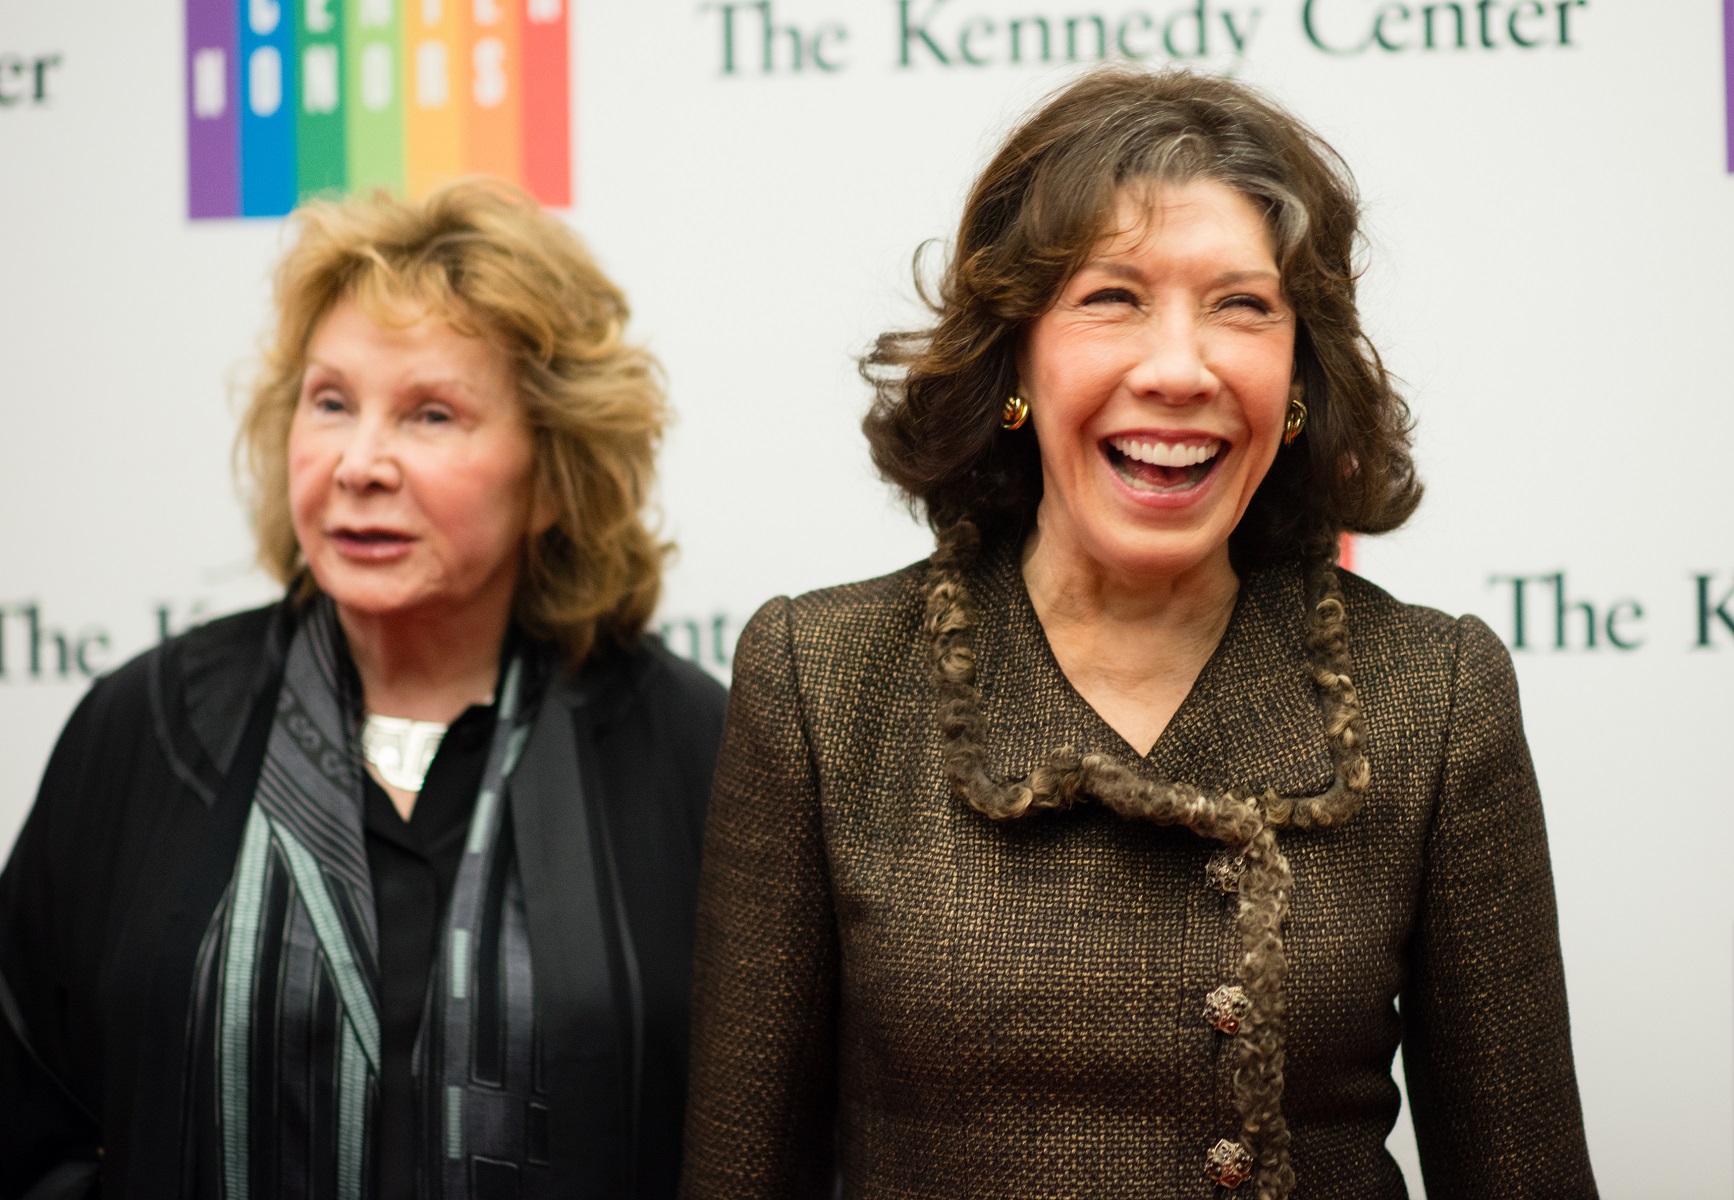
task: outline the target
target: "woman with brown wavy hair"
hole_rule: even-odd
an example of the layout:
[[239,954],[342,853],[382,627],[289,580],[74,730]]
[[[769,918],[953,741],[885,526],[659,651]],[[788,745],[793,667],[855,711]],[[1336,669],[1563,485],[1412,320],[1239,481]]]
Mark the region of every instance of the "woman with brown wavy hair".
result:
[[1443,1197],[1593,1197],[1576,1091],[1546,841],[1508,654],[1484,624],[1402,604],[1334,565],[1339,534],[1395,529],[1418,504],[1405,407],[1361,329],[1355,302],[1357,205],[1346,167],[1311,131],[1243,84],[1109,68],[1068,86],[1012,134],[973,187],[927,330],[883,335],[863,366],[878,395],[865,427],[876,463],[936,528],[935,555],[890,577],[766,605],[741,638],[701,882],[685,1196],[693,1200],[828,1196],[838,1173],[844,1197],[1338,1197],[1368,1200],[1405,1194],[1385,1140],[1400,1107],[1391,1059],[1401,1044],[1429,1195]]
[[98,1167],[105,1195],[212,1198],[668,1197],[676,1188],[686,1067],[686,1007],[700,835],[722,720],[722,688],[643,634],[658,595],[664,551],[645,519],[665,405],[655,361],[625,339],[626,301],[566,227],[507,186],[466,181],[413,205],[380,198],[305,206],[276,278],[277,323],[237,447],[250,470],[260,560],[288,589],[281,603],[211,623],[151,651],[97,685],[69,721],[0,886],[0,1196],[82,1194]]

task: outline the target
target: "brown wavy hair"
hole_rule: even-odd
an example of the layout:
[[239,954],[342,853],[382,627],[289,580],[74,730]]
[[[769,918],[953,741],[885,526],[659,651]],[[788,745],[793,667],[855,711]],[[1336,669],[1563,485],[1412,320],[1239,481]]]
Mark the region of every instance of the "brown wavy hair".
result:
[[448,185],[412,204],[379,195],[305,204],[289,220],[294,239],[275,274],[276,318],[236,441],[237,468],[250,482],[250,506],[260,562],[278,580],[315,589],[290,519],[286,449],[311,336],[337,301],[352,295],[376,321],[401,323],[436,314],[460,330],[489,338],[507,355],[533,436],[533,486],[538,500],[551,497],[558,515],[550,528],[527,539],[513,615],[530,634],[556,642],[574,667],[602,640],[625,643],[640,634],[656,606],[667,547],[654,533],[647,509],[667,410],[660,368],[652,356],[623,337],[630,311],[623,293],[604,275],[575,234],[520,190],[497,181],[467,180]]
[[927,329],[883,333],[859,365],[876,396],[863,424],[875,465],[939,531],[968,520],[987,538],[1030,529],[1043,489],[1034,427],[1008,433],[1000,428],[1002,404],[1019,389],[1015,358],[1026,326],[1048,309],[1109,228],[1121,187],[1216,179],[1251,200],[1264,215],[1297,327],[1294,371],[1309,414],[1304,433],[1277,456],[1230,541],[1235,562],[1243,567],[1307,552],[1330,554],[1339,532],[1380,533],[1396,528],[1413,512],[1423,491],[1410,454],[1410,411],[1362,328],[1356,304],[1359,203],[1352,177],[1341,157],[1307,126],[1243,83],[1177,70],[1155,73],[1118,65],[1092,71],[1055,94],[1008,137],[970,192],[949,261],[934,290],[926,285],[917,252],[915,284],[936,319]]

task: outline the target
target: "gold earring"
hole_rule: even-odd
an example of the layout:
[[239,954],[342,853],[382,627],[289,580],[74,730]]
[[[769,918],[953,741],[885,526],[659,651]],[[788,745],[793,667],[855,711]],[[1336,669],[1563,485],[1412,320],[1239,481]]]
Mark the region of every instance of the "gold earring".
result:
[[1284,446],[1291,443],[1300,435],[1305,426],[1307,418],[1307,410],[1298,390],[1293,394],[1285,419],[1283,437]]
[[1002,428],[1010,432],[1020,428],[1026,423],[1029,416],[1029,405],[1021,396],[1014,394],[1007,399],[1002,409]]

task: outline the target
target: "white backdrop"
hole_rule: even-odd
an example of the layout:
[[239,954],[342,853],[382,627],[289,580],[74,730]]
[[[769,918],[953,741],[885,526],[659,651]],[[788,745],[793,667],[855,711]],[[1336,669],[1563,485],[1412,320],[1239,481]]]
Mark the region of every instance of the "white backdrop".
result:
[[[867,397],[851,363],[879,329],[917,318],[907,268],[917,242],[951,232],[967,182],[1016,115],[1068,76],[1066,18],[1078,57],[1094,58],[1098,16],[1111,50],[1169,58],[1165,45],[1263,85],[1314,123],[1349,159],[1365,188],[1371,241],[1363,307],[1414,403],[1428,499],[1407,530],[1358,547],[1360,570],[1406,600],[1482,615],[1513,645],[1548,813],[1588,1137],[1604,1196],[1651,1200],[1734,1192],[1734,880],[1724,850],[1734,835],[1734,520],[1728,459],[1734,440],[1734,175],[1729,175],[1723,15],[1705,0],[1476,0],[1464,4],[1331,0],[773,0],[768,4],[579,0],[572,15],[574,223],[635,302],[637,333],[663,357],[679,419],[663,457],[662,509],[682,552],[667,581],[670,643],[724,673],[734,631],[764,598],[891,570],[925,552],[926,537],[873,478],[857,425]],[[266,273],[281,243],[276,220],[187,220],[183,14],[179,0],[0,0],[0,848],[24,818],[57,729],[89,680],[193,619],[267,599],[227,465],[236,398],[267,315]],[[1052,62],[1038,60],[1037,16],[1049,21]],[[1520,640],[1511,577],[1526,579]],[[765,17],[774,21],[772,70],[764,71]]]

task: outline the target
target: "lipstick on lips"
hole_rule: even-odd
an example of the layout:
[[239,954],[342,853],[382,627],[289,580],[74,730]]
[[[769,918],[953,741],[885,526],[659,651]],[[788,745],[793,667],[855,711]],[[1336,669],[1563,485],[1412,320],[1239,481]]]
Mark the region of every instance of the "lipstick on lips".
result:
[[1195,431],[1143,431],[1110,436],[1099,443],[1105,461],[1130,496],[1139,503],[1161,507],[1176,507],[1190,504],[1201,496],[1217,465],[1224,459],[1228,444],[1218,436]]
[[405,555],[415,540],[411,535],[399,531],[377,526],[350,527],[341,525],[327,532],[328,539],[345,558],[360,562],[391,562]]

